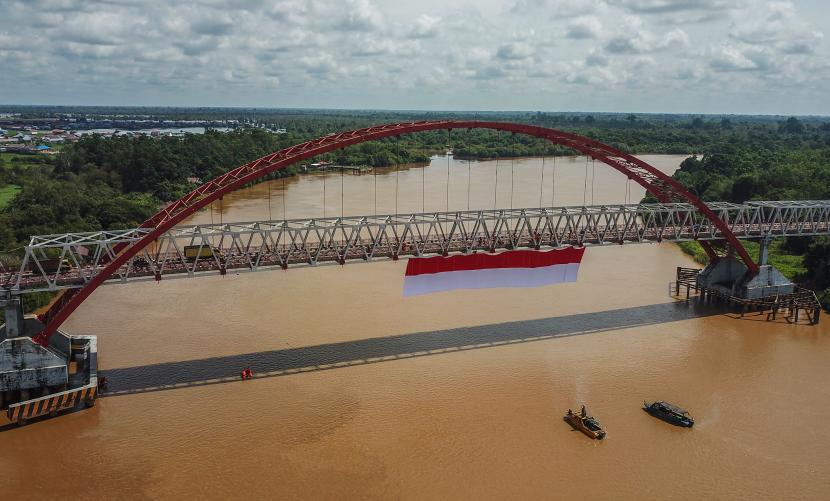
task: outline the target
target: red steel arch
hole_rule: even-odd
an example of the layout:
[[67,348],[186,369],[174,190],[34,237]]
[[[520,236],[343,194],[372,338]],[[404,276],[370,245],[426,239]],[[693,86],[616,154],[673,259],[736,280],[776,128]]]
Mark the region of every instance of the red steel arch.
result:
[[[177,224],[203,207],[250,182],[302,160],[360,143],[408,133],[447,129],[473,129],[484,128],[528,135],[544,139],[577,151],[603,162],[638,183],[662,202],[686,202],[692,204],[721,231],[727,241],[752,272],[757,272],[758,267],[726,224],[722,221],[701,201],[673,179],[640,159],[587,137],[544,127],[504,122],[437,120],[389,124],[331,134],[278,151],[236,168],[205,183],[183,197],[165,207],[142,224],[143,228],[154,228],[138,241],[119,249],[120,253],[82,288],[65,291],[50,307],[42,317],[46,326],[35,340],[45,344],[49,337],[92,292],[142,249]],[[718,257],[708,244],[706,250],[712,260]]]

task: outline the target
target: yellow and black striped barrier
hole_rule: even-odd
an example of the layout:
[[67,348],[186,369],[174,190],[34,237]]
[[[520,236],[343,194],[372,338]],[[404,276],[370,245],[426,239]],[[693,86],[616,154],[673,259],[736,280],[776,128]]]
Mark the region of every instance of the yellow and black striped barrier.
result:
[[10,405],[7,411],[8,419],[13,423],[23,424],[30,419],[50,414],[53,415],[61,411],[73,408],[81,404],[92,406],[97,395],[97,380],[94,384],[86,385],[86,386]]

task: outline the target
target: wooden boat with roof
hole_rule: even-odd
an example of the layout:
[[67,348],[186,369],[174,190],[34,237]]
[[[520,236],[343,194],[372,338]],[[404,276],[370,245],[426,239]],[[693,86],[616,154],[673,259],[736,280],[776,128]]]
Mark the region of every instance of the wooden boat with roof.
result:
[[693,427],[694,421],[689,412],[673,404],[663,401],[656,401],[652,403],[644,402],[643,409],[648,413],[657,418],[677,426],[686,427]]

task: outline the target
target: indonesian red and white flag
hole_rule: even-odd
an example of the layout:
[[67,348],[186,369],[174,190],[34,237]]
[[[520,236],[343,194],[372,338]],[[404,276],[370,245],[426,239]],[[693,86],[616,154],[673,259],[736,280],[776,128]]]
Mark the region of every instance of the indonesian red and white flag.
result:
[[550,251],[516,250],[495,254],[479,253],[446,257],[412,258],[408,261],[404,282],[404,296],[410,296],[461,289],[505,288],[512,287],[535,287],[576,281],[580,263],[585,249],[569,247]]

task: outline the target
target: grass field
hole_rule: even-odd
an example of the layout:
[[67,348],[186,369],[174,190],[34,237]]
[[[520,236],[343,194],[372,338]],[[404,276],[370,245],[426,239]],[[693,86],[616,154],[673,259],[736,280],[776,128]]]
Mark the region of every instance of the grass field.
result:
[[18,185],[7,185],[0,188],[0,211],[4,208],[21,189]]
[[52,160],[46,156],[34,154],[25,154],[5,152],[0,152],[0,159],[3,159],[1,163],[6,169],[15,166],[28,167],[44,165],[44,162],[48,162]]

